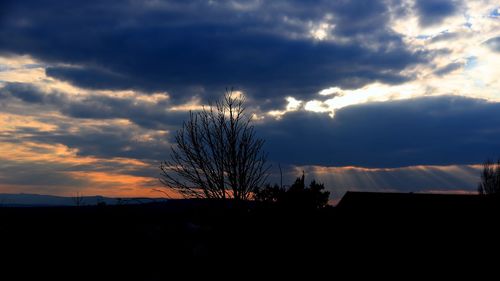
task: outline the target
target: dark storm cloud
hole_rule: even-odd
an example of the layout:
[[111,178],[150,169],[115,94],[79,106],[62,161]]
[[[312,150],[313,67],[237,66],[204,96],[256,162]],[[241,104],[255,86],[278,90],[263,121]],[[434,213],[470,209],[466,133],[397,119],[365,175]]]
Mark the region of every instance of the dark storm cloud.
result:
[[327,115],[307,112],[295,112],[287,114],[280,120],[258,126],[258,132],[266,141],[267,149],[272,152],[271,157],[274,162],[288,163],[300,165],[347,166],[352,165],[368,167],[398,167],[414,165],[438,165],[479,163],[488,158],[496,157],[500,147],[498,140],[500,136],[500,103],[491,103],[483,100],[453,96],[427,97],[416,99],[359,105],[346,107],[337,111],[333,119]]
[[63,114],[70,117],[92,119],[107,119],[120,118],[127,119],[139,126],[151,129],[169,129],[177,127],[188,114],[185,112],[177,112],[167,111],[172,104],[166,101],[161,101],[153,103],[140,102],[133,98],[119,98],[94,94],[85,96],[84,98],[76,99],[67,94],[56,92],[43,92],[31,84],[25,83],[7,83],[4,87],[0,88],[0,99],[16,98],[26,103],[44,105],[58,109]]
[[77,148],[79,156],[94,156],[106,158],[119,157],[137,159],[163,159],[168,151],[169,146],[162,144],[161,140],[142,142],[137,140],[137,135],[130,132],[125,128],[108,128],[104,130],[86,130],[70,134],[65,133],[45,135],[41,134],[31,137],[31,140],[48,143],[60,143],[72,148]]
[[[144,141],[143,137],[147,132],[141,131],[136,128],[127,126],[100,125],[102,126],[82,127],[72,132],[60,129],[48,132],[32,128],[17,127],[14,134],[0,136],[1,141],[22,144],[24,142],[32,142],[48,144],[62,144],[72,149],[78,149],[77,155],[81,156],[93,156],[111,159],[115,157],[145,160],[149,159],[156,160],[163,159],[169,151],[170,147],[168,142],[169,134],[155,134]],[[46,151],[38,151],[42,153],[46,153]]]
[[140,81],[134,81],[128,77],[97,68],[91,67],[87,68],[61,66],[59,67],[46,67],[46,75],[56,78],[60,80],[69,82],[77,86],[85,88],[117,90],[125,88],[134,88],[134,85],[140,84]]
[[419,24],[422,26],[429,26],[440,23],[447,17],[455,14],[458,10],[461,4],[461,0],[416,0],[415,5],[419,18]]
[[[345,88],[358,87],[374,81],[396,84],[412,78],[400,73],[410,65],[426,62],[431,54],[409,50],[399,35],[392,32],[388,26],[389,12],[385,1],[154,1],[150,2],[84,1],[65,3],[58,1],[7,1],[2,8],[7,11],[0,22],[0,52],[28,54],[53,65],[47,69],[47,75],[92,89],[139,89],[148,91],[167,90],[176,100],[191,96],[193,87],[202,88],[197,94],[208,96],[218,94],[227,86],[236,85],[257,98],[279,98],[285,95],[313,94],[320,89],[335,85]],[[309,34],[310,24],[318,24],[326,20],[335,26],[331,35],[347,39],[340,42],[315,41],[302,36]],[[397,10],[397,0],[390,3]]]
[[80,101],[74,101],[61,106],[61,112],[66,115],[77,118],[100,119],[105,119],[120,118],[127,119],[139,126],[151,129],[170,129],[179,125],[187,116],[187,112],[167,112],[167,103],[156,103],[154,104],[137,102],[132,99],[117,98],[105,96],[92,95]]
[[500,53],[500,36],[496,37],[491,38],[484,43],[485,44],[493,51],[498,52]]

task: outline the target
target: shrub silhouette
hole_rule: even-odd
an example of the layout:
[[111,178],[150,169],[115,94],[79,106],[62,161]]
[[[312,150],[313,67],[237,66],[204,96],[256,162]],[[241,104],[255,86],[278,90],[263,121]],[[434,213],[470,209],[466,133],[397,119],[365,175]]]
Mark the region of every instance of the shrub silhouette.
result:
[[255,191],[254,198],[256,201],[268,203],[276,203],[281,201],[287,191],[286,189],[281,187],[276,184],[272,186],[269,183],[262,188],[260,188]]
[[305,181],[305,176],[303,172],[302,177],[298,177],[292,185],[287,189],[279,186],[275,184],[275,186],[267,185],[263,188],[257,190],[254,197],[257,201],[269,203],[276,203],[283,206],[288,207],[302,209],[316,209],[326,207],[328,203],[330,192],[324,190],[325,188],[324,184],[319,183],[314,180],[306,188]]

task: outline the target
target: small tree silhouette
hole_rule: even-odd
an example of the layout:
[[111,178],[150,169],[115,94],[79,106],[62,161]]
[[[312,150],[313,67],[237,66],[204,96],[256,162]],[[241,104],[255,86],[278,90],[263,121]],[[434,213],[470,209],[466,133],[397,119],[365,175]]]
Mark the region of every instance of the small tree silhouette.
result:
[[498,159],[496,163],[495,163],[490,160],[485,161],[483,164],[483,169],[481,173],[481,180],[478,186],[478,190],[479,194],[485,195],[492,194],[500,194],[500,159]]
[[175,145],[171,149],[171,159],[163,162],[160,167],[161,171],[160,181],[167,187],[175,189],[186,197],[196,197],[221,199],[232,198],[239,200],[246,200],[253,194],[254,190],[265,182],[269,168],[266,162],[267,155],[262,151],[264,141],[256,137],[254,128],[251,124],[252,118],[245,112],[244,97],[234,95],[232,90],[226,90],[224,97],[215,103],[203,108],[201,112],[194,113],[190,111],[190,118],[177,133],[175,140]]
[[282,188],[277,185],[272,186],[268,185],[261,189],[256,190],[254,198],[258,201],[270,203],[277,203],[289,207],[295,208],[314,209],[326,207],[328,203],[330,192],[324,190],[325,188],[324,184],[317,183],[314,179],[307,188],[305,182],[305,174],[303,173],[301,177],[298,177],[292,185],[288,189]]
[[310,184],[309,187],[306,187],[305,182],[305,175],[303,171],[302,176],[296,179],[295,183],[290,187],[286,194],[285,199],[287,204],[305,208],[320,208],[325,207],[328,203],[330,192],[324,190],[324,184],[317,183],[314,179]]

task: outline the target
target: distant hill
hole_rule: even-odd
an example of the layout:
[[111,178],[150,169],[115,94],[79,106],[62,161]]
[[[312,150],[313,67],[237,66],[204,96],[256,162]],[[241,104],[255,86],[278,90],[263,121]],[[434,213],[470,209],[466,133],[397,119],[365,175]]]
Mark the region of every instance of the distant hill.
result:
[[[0,194],[0,207],[28,207],[51,206],[76,206],[75,198],[71,197],[55,196],[51,195],[29,194],[20,193],[22,194]],[[127,204],[134,204],[154,202],[160,201],[164,201],[167,199],[159,198],[114,198],[99,196],[82,196],[80,205],[91,205],[104,204],[108,205]]]

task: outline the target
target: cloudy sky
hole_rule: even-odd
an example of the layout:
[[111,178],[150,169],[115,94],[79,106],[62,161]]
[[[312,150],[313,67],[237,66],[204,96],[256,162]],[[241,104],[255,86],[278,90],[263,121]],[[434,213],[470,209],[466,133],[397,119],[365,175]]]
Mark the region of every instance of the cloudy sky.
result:
[[127,196],[159,196],[151,190],[158,187],[159,162],[168,157],[172,138],[190,110],[197,110],[208,101],[221,96],[226,87],[233,87],[247,95],[249,109],[254,115],[258,135],[266,140],[266,148],[273,166],[271,181],[278,181],[278,162],[285,170],[285,183],[289,183],[304,170],[307,176],[325,182],[335,201],[347,190],[422,192],[475,192],[481,162],[500,156],[500,3],[492,0],[411,0],[265,1],[261,0],[205,1],[56,1],[44,0],[10,1],[0,2],[0,192],[74,195],[77,191],[86,195]]

